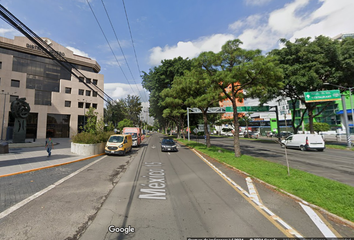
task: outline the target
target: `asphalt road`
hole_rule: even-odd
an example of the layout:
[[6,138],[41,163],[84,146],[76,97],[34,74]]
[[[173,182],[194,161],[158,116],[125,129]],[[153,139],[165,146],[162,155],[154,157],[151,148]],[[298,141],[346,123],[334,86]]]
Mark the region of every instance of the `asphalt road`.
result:
[[[0,191],[7,189],[6,198],[18,198],[2,208],[7,207],[33,193],[38,196],[10,214],[0,219],[0,239],[163,239],[185,239],[192,237],[289,237],[297,236],[310,237],[327,237],[329,233],[317,226],[305,210],[309,208],[259,182],[253,182],[254,188],[246,182],[246,176],[211,159],[204,158],[188,148],[179,145],[179,152],[168,153],[160,151],[161,134],[155,134],[145,140],[142,146],[126,156],[105,156],[82,162],[80,166],[74,164],[67,165],[66,169],[60,168],[41,170],[29,176],[20,174],[7,179],[7,184],[13,183],[11,187],[6,188],[6,184],[1,186]],[[320,214],[316,209],[317,217],[328,223],[331,234],[344,237],[354,237],[354,230],[345,226],[341,223],[333,220],[324,213]],[[47,186],[53,187],[46,191]]]
[[[292,237],[296,236],[311,237],[323,237],[323,234],[298,202],[267,187],[261,183],[255,182],[255,187],[259,197],[258,206],[248,195],[253,192],[248,188],[245,176],[210,159],[208,161],[223,173],[217,173],[211,166],[193,151],[185,147],[179,147],[179,152],[166,153],[160,151],[160,140],[163,135],[155,134],[150,137],[147,146],[139,153],[120,180],[101,209],[93,222],[88,228],[80,239],[84,240],[99,239],[187,239],[191,237],[201,238],[210,237]],[[327,219],[330,225],[338,231],[341,236],[354,236],[354,231]]]
[[[345,150],[330,149],[326,148],[324,152],[310,151],[302,151],[295,149],[287,149],[287,153],[290,167],[298,169],[320,176],[344,183],[354,187],[354,152]],[[240,144],[242,153],[252,156],[262,158],[285,165],[286,166],[285,149],[281,148],[279,144],[268,140],[261,140],[257,141],[240,138]],[[212,137],[211,141],[212,145],[219,146],[233,151],[233,138],[224,138]]]

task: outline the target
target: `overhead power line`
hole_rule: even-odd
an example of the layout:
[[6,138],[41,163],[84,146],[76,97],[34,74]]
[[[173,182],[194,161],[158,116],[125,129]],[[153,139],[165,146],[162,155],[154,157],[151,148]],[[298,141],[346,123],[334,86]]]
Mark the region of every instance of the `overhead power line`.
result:
[[[128,68],[135,85],[137,86],[137,84],[134,77],[132,72],[125,55],[123,50],[119,41],[115,30],[113,26],[112,22],[105,5],[103,1],[104,0],[101,0],[103,6],[105,10],[107,16],[109,20],[110,24],[115,36],[117,42],[119,46],[123,56],[126,64]],[[139,89],[137,87],[137,89],[139,93]],[[146,101],[148,100],[147,98]]]
[[50,46],[40,37],[30,29],[10,12],[0,4],[0,16],[3,20],[16,29],[20,32],[40,48],[49,56],[68,71],[73,75],[81,82],[93,91],[97,90],[97,95],[107,102],[113,101],[113,99],[101,89],[97,86],[93,84],[91,85],[87,84],[83,79],[87,77],[72,64],[66,60],[66,59]]
[[[141,72],[137,56],[135,46],[133,39],[131,28],[130,26],[128,17],[125,4],[124,0],[122,0],[123,5],[124,9],[127,22],[128,27],[130,34],[132,44],[135,56],[137,66],[139,73],[139,77],[141,73]],[[144,92],[145,97],[148,102],[148,98],[145,91]]]
[[123,74],[123,75],[128,83],[133,93],[134,92],[136,94],[133,89],[129,81],[120,64],[110,44],[102,28],[100,23],[99,22],[91,6],[91,5],[88,0],[86,0],[89,6],[92,13],[93,14],[96,21],[99,26],[100,29],[109,47],[112,53],[115,58],[115,59]]

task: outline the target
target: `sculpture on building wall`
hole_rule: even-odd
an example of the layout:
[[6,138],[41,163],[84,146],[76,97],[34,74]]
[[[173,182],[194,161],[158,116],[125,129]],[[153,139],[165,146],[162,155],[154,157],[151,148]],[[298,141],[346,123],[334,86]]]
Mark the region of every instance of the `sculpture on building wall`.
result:
[[28,103],[26,102],[26,98],[17,98],[16,100],[11,103],[11,111],[15,119],[14,129],[13,134],[13,143],[23,143],[25,142],[26,134],[26,119],[28,116],[30,112],[30,107]]

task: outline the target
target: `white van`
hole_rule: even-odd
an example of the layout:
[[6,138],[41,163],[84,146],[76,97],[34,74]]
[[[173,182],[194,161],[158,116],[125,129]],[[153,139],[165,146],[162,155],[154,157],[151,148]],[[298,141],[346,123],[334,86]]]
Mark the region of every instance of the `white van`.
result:
[[325,143],[321,135],[311,134],[295,134],[288,137],[284,140],[282,140],[281,145],[283,147],[290,148],[294,148],[302,150],[302,151],[316,149],[314,150],[323,151],[325,148]]

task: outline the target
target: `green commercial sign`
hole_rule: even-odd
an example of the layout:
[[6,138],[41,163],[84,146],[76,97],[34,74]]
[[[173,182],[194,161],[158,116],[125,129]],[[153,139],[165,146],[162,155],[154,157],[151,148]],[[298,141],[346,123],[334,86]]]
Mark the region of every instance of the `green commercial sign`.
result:
[[339,100],[341,99],[341,95],[339,90],[329,90],[327,91],[320,91],[308,92],[304,92],[305,100],[305,102],[313,102],[330,101],[334,101]]
[[[268,112],[270,107],[268,106],[243,106],[241,107],[237,107],[237,112]],[[233,112],[233,108],[231,107],[225,107],[225,112]]]

